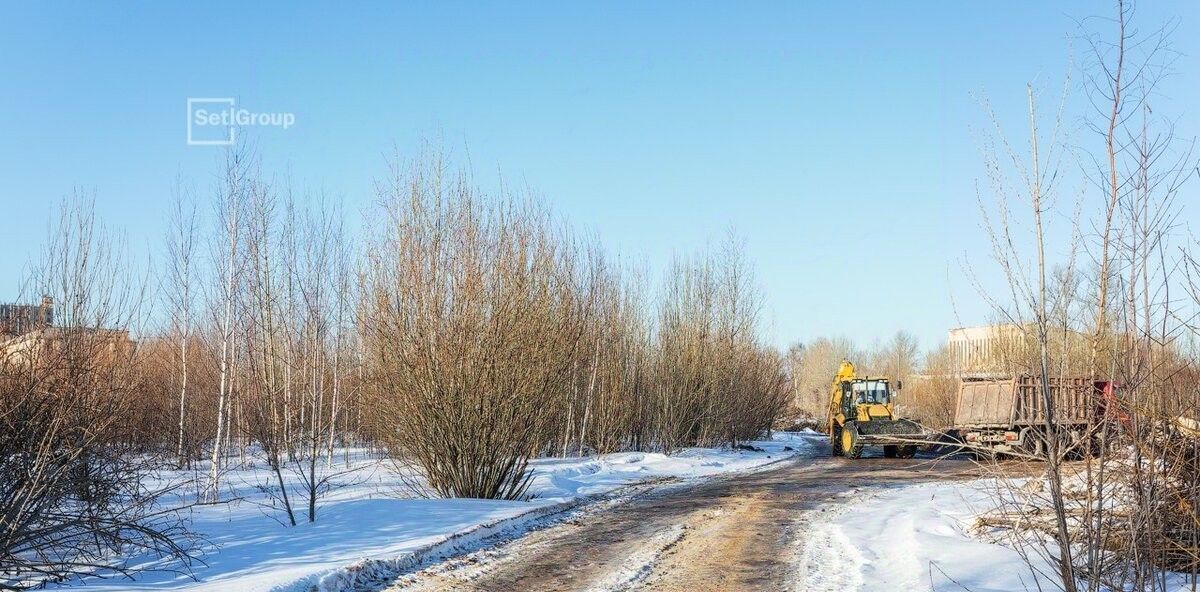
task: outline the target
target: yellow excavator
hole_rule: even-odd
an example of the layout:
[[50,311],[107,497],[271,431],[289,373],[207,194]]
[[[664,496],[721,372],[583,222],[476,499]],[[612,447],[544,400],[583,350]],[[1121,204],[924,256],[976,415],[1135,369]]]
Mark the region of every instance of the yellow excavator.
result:
[[[844,456],[850,458],[860,458],[865,447],[883,445],[884,456],[890,458],[912,458],[920,442],[929,440],[934,436],[915,421],[898,418],[895,413],[894,396],[889,380],[885,378],[857,377],[853,363],[843,360],[832,385],[828,414],[827,430],[834,456]],[[897,381],[897,391],[902,385]]]

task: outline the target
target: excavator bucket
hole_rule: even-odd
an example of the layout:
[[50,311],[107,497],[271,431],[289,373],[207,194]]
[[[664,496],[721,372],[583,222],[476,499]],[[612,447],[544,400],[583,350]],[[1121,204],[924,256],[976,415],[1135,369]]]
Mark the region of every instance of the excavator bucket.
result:
[[930,432],[914,421],[906,419],[897,419],[895,420],[875,420],[864,422],[856,422],[855,426],[862,445],[867,446],[898,444],[915,444],[928,441],[936,438],[936,434]]

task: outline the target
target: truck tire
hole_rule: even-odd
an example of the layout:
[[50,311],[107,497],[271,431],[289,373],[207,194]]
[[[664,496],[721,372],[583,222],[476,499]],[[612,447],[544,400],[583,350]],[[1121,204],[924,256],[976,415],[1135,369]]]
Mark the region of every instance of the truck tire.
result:
[[914,457],[917,450],[917,447],[914,445],[900,445],[897,450],[896,454],[898,458],[905,459],[910,459]]
[[1060,452],[1063,456],[1064,460],[1079,460],[1083,458],[1083,449],[1082,434],[1077,430],[1065,430],[1060,432],[1062,439],[1060,446]]
[[932,445],[937,447],[938,453],[944,456],[949,456],[960,455],[967,451],[964,437],[961,431],[952,429],[942,434],[937,443]]
[[1099,432],[1093,438],[1093,444],[1092,453],[1093,457],[1099,457],[1115,450],[1118,436],[1118,428],[1108,422],[1106,422],[1101,425]]
[[857,430],[853,424],[846,424],[843,428],[841,443],[844,454],[847,458],[856,459],[860,458],[863,451],[863,447],[860,442],[860,438]]
[[1072,430],[1070,433],[1070,452],[1067,457],[1070,460],[1085,460],[1088,450],[1087,438],[1084,437],[1084,431],[1080,430]]
[[1040,460],[1044,460],[1046,455],[1046,446],[1044,437],[1041,432],[1034,429],[1026,428],[1026,432],[1022,434],[1022,438],[1023,442],[1018,451],[1023,454]]
[[831,444],[831,453],[833,457],[843,456],[843,452],[841,446],[841,436],[842,428],[835,425],[832,429],[830,438]]
[[1039,433],[1034,433],[1032,437],[1033,438],[1032,445],[1032,454],[1036,457],[1042,460],[1046,459],[1047,452],[1046,439]]

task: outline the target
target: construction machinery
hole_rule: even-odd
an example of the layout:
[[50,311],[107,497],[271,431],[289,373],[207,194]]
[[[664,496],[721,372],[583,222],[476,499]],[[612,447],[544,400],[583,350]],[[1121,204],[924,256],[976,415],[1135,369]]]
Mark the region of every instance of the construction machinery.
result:
[[[853,363],[843,361],[833,382],[829,406],[827,432],[830,437],[833,455],[859,458],[867,446],[883,446],[885,458],[911,458],[915,453],[918,445],[936,437],[915,421],[898,418],[895,412],[894,395],[888,378],[857,377]],[[897,382],[897,391],[901,385]]]

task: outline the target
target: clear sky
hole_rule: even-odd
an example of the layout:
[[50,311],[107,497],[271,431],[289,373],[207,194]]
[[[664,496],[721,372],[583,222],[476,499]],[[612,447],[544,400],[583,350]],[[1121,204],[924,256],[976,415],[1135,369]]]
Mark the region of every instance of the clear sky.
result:
[[[393,146],[410,155],[428,137],[468,149],[480,177],[498,170],[537,189],[557,212],[625,256],[642,261],[656,274],[675,252],[695,252],[733,227],[744,237],[767,296],[771,339],[778,344],[838,333],[866,343],[904,328],[931,346],[953,325],[986,323],[989,312],[959,275],[963,259],[987,265],[974,188],[982,173],[978,136],[989,124],[978,98],[985,93],[1019,139],[1026,82],[1033,82],[1052,104],[1071,64],[1084,62],[1078,20],[1114,11],[1106,3],[977,2],[720,2],[392,3],[54,3],[2,4],[0,40],[0,301],[14,297],[19,271],[40,244],[54,203],[77,188],[96,191],[98,213],[111,225],[124,228],[135,249],[160,246],[173,180],[180,175],[203,187],[211,181],[220,148],[185,145],[187,97],[234,97],[243,109],[295,112],[296,125],[254,134],[267,169],[290,170],[297,182],[343,197],[352,212],[367,206]],[[1144,2],[1135,19],[1146,30],[1176,17],[1175,49],[1182,53],[1161,99],[1189,138],[1199,132],[1200,2]],[[1078,129],[1082,99],[1075,86],[1069,123]],[[1096,142],[1081,131],[1075,144]],[[1182,201],[1195,202],[1194,183]]]

